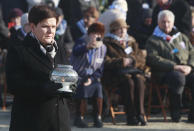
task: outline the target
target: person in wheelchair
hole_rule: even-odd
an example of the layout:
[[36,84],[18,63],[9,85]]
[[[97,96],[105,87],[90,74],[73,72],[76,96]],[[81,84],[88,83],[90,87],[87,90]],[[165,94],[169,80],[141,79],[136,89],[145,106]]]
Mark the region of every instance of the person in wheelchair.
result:
[[106,34],[104,39],[104,43],[107,47],[107,53],[105,58],[104,71],[102,79],[102,83],[104,87],[108,90],[113,90],[111,89],[117,88],[121,94],[122,98],[124,101],[125,110],[127,115],[127,125],[139,125],[140,122],[142,126],[147,124],[147,120],[145,116],[144,105],[144,94],[146,86],[145,85],[145,79],[143,70],[145,69],[145,57],[142,52],[138,47],[136,42],[135,39],[127,34],[127,30],[129,26],[126,23],[123,19],[117,19],[110,24],[110,33]]

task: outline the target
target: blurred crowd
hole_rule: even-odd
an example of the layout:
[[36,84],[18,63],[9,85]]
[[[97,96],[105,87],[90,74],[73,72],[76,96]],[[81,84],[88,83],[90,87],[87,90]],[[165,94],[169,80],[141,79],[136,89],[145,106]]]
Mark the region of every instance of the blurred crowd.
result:
[[[194,100],[184,103],[183,100],[185,94],[183,94],[185,87],[189,87],[191,94],[194,95],[194,87],[192,82],[194,79],[194,0],[0,0],[0,55],[8,52],[11,47],[19,45],[23,42],[26,36],[32,32],[31,24],[28,18],[30,9],[37,5],[45,5],[51,7],[56,13],[57,17],[56,32],[54,38],[62,53],[61,58],[63,60],[62,64],[71,64],[78,73],[80,80],[78,81],[76,93],[72,96],[75,107],[75,116],[74,125],[83,128],[87,128],[88,124],[84,120],[85,114],[87,110],[87,104],[92,102],[94,111],[93,115],[94,119],[94,126],[99,128],[103,127],[102,116],[106,114],[109,109],[109,94],[114,91],[115,100],[111,100],[114,107],[120,104],[124,104],[124,109],[126,113],[126,121],[127,125],[147,125],[146,113],[144,109],[145,105],[144,100],[146,96],[146,91],[147,84],[154,75],[154,80],[160,85],[164,84],[168,86],[170,99],[170,114],[173,122],[179,122],[181,119],[180,109],[185,103],[189,103],[188,121],[194,123]],[[2,93],[4,81],[0,83],[0,106],[2,103]],[[0,59],[1,64],[5,66],[5,61]],[[121,96],[122,101],[118,97]],[[87,98],[95,98],[91,100]]]

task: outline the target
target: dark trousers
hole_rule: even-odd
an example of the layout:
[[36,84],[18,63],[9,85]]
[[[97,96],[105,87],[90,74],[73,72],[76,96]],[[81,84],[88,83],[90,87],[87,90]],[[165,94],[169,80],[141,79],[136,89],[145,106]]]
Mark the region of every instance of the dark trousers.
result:
[[[167,85],[169,89],[170,100],[171,108],[171,112],[179,112],[181,103],[181,96],[184,90],[185,85],[186,86],[190,88],[191,88],[192,95],[194,98],[194,84],[191,82],[194,82],[194,72],[192,72],[188,75],[186,76],[182,73],[178,71],[171,71],[173,72],[168,72],[165,76],[163,80],[163,83]],[[192,103],[191,112],[193,112],[194,114],[194,100],[193,98]]]

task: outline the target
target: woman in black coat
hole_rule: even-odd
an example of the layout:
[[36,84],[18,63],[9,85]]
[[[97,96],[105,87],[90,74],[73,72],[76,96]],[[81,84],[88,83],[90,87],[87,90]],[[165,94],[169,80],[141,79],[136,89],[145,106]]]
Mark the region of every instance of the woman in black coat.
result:
[[42,6],[34,6],[29,13],[29,21],[31,25],[32,32],[25,37],[24,41],[20,44],[11,46],[8,52],[6,67],[6,72],[8,88],[10,92],[14,95],[14,100],[12,110],[10,127],[10,131],[70,131],[69,117],[68,108],[64,96],[56,90],[62,87],[62,85],[50,81],[49,77],[51,72],[56,64],[62,64],[63,62],[60,58],[61,51],[54,39],[56,28],[57,17],[54,10],[49,7],[40,5]]

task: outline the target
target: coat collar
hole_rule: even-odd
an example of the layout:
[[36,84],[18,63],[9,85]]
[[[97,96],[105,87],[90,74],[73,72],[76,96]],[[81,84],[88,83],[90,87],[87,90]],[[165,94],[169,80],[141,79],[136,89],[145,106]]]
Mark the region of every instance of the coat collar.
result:
[[111,37],[107,36],[106,38],[105,36],[103,43],[107,44],[106,45],[106,46],[110,46],[109,45],[114,47],[123,49],[123,50],[126,48],[119,43],[121,42]]
[[173,27],[173,28],[170,34],[167,34],[165,33],[161,30],[160,29],[158,25],[154,30],[153,35],[161,38],[166,41],[170,42],[170,43],[180,35],[180,31],[179,33],[177,29],[175,28],[177,27]]
[[40,65],[41,64],[42,69],[40,70],[45,71],[48,73],[48,71],[53,69],[52,63],[51,62],[47,56],[40,50],[40,45],[37,39],[33,38],[29,33],[25,38],[23,42],[23,45],[25,49],[24,52],[26,53],[23,53],[27,55],[23,57],[26,57],[26,61],[27,60],[31,59],[30,60],[35,62],[33,63],[37,63],[37,61]]

